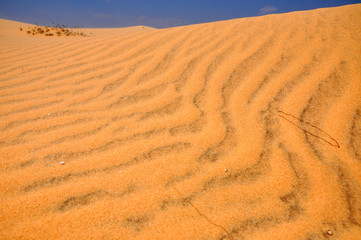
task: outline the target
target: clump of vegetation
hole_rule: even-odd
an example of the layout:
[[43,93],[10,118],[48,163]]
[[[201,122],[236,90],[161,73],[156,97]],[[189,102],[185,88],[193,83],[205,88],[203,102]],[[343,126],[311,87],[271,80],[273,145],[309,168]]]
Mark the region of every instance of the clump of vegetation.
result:
[[[41,26],[37,25],[30,27],[29,26],[25,32],[29,35],[33,35],[54,36],[87,36],[85,33],[81,32],[80,28],[78,26],[70,27],[66,25],[54,24],[52,25],[54,26]],[[23,31],[23,28],[19,27],[20,31]]]

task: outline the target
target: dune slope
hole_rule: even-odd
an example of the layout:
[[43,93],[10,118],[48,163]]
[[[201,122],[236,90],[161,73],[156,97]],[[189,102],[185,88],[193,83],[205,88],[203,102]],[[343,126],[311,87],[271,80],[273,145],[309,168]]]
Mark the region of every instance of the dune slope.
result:
[[333,8],[233,20],[158,30],[140,27],[129,31],[102,31],[100,35],[88,37],[48,37],[29,36],[19,33],[16,22],[2,21],[0,32],[0,239],[260,239],[358,239],[361,232],[361,4]]

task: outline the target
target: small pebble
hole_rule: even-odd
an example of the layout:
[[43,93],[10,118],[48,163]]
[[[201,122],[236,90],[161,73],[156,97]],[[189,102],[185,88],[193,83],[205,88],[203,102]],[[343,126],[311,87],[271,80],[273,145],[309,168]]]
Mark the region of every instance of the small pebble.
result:
[[52,114],[48,113],[48,117],[49,116]]
[[229,170],[227,169],[223,170],[226,172]]
[[333,234],[334,233],[330,230],[329,230],[326,232],[328,236],[332,236]]
[[66,163],[64,162],[60,162],[61,165],[64,165]]

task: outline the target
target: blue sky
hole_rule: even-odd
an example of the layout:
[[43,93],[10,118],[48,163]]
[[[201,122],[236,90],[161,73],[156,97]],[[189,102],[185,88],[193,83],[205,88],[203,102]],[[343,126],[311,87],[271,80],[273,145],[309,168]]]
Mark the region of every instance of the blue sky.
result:
[[279,13],[345,5],[350,4],[361,3],[361,1],[349,0],[271,0],[188,0],[76,0],[0,0],[0,18],[42,25],[50,25],[54,23],[76,26],[89,27],[122,27],[140,25],[144,25],[159,28],[169,27],[215,21],[238,18],[256,16],[274,13]]

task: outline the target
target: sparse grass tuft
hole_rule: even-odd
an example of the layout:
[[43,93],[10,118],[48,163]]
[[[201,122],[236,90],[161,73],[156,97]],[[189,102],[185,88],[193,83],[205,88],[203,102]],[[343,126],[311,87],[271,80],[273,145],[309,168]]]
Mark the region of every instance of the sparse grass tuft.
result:
[[[39,26],[37,25],[32,27],[28,27],[28,30],[25,32],[30,35],[35,35],[54,36],[84,36],[89,36],[82,32],[78,26],[72,27],[68,27],[67,25],[53,24],[53,26]],[[22,27],[19,27],[20,31],[24,31]]]

